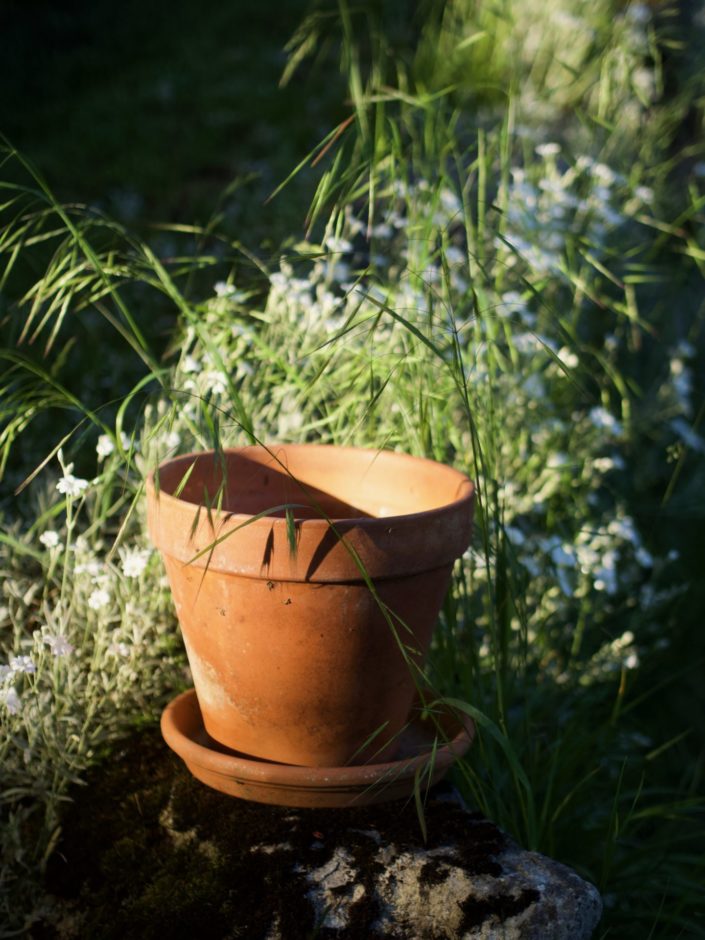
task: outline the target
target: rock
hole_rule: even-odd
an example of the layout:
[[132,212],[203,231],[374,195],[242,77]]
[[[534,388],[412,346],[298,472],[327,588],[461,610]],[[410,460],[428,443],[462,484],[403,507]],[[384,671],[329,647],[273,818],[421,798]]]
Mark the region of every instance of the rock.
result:
[[141,734],[92,775],[87,788],[78,792],[46,879],[54,913],[33,932],[36,937],[166,938],[244,938],[252,940],[407,938],[411,940],[519,940],[579,940],[589,938],[601,914],[601,902],[597,890],[566,867],[543,856],[522,850],[488,820],[467,810],[452,789],[442,786],[430,792],[425,811],[428,839],[424,842],[414,805],[401,802],[344,810],[291,810],[244,802],[212,791],[194,780],[154,733]]
[[[398,845],[386,843],[378,830],[354,830],[372,840],[378,848],[360,867],[344,844],[337,845],[325,864],[316,868],[297,867],[311,886],[308,892],[321,926],[337,932],[354,929],[358,904],[363,898],[378,910],[378,915],[368,926],[372,935],[429,940],[446,937],[461,940],[579,940],[590,937],[601,915],[602,904],[597,890],[563,865],[537,853],[525,852],[479,815],[462,810],[464,818],[457,813],[459,798],[454,809],[446,805],[446,810],[458,825],[457,837],[436,848],[400,849]],[[465,843],[475,836],[487,852],[487,865],[478,864],[477,856],[469,865]],[[428,807],[450,802],[437,796]],[[365,869],[374,873],[371,880]]]

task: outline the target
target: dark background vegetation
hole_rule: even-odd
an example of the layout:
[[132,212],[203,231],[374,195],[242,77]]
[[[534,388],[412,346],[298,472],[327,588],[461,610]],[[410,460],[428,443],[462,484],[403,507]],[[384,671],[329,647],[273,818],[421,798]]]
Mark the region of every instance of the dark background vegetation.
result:
[[92,203],[131,225],[173,221],[206,224],[228,187],[238,187],[228,203],[228,222],[244,238],[252,228],[272,240],[302,218],[302,204],[290,192],[274,206],[263,207],[264,199],[345,112],[345,85],[334,66],[312,76],[307,68],[299,71],[284,89],[278,86],[286,60],[284,47],[307,10],[306,0],[195,3],[191,0],[145,3],[129,0],[120,4],[85,0],[63,5],[41,0],[11,0],[0,5],[0,127],[14,145],[28,156],[50,183],[59,199]]
[[[207,254],[217,260],[179,282],[182,290],[195,302],[212,294],[214,282],[233,274],[239,283],[263,287],[259,271],[235,246],[243,243],[265,261],[276,258],[283,241],[300,239],[319,168],[306,166],[272,202],[268,198],[334,125],[350,112],[345,81],[333,56],[304,64],[283,87],[280,80],[287,61],[286,44],[307,12],[307,0],[215,2],[204,5],[187,0],[147,3],[131,0],[121,3],[81,1],[59,5],[45,0],[7,0],[0,5],[0,132],[33,165],[60,202],[84,206],[110,217],[150,243],[162,259]],[[60,333],[73,341],[60,375],[66,387],[88,405],[97,406],[106,399],[105,376],[97,350],[123,346],[110,325],[89,308]],[[50,260],[52,247],[40,245],[24,253],[0,295],[0,346],[15,347],[24,319],[17,302]],[[174,305],[157,293],[133,284],[122,287],[127,299],[143,311],[139,325],[157,358],[166,356],[176,325]],[[135,385],[145,369],[126,344],[124,358],[114,367],[110,382],[117,398]],[[57,440],[73,426],[74,417],[52,411],[32,420],[31,440]],[[13,503],[11,491],[27,471],[27,450],[18,447],[10,458],[9,479],[1,484],[0,507]],[[18,162],[8,159],[3,166],[4,180],[34,185]],[[22,343],[22,353],[45,365],[41,343]],[[217,237],[175,230],[170,225],[217,232]],[[81,466],[80,437],[77,469],[89,473],[89,468]]]

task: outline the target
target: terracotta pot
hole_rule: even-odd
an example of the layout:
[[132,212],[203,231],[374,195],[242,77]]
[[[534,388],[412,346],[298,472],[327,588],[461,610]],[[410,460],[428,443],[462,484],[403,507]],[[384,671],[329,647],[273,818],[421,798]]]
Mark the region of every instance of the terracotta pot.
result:
[[[474,489],[466,475],[438,463],[392,452],[314,445],[270,445],[188,455],[165,462],[147,483],[149,531],[165,562],[206,730],[212,738],[235,751],[267,760],[307,766],[332,767],[392,759],[414,698],[416,667],[422,666],[454,563],[470,542]],[[294,519],[286,519],[285,503]]]

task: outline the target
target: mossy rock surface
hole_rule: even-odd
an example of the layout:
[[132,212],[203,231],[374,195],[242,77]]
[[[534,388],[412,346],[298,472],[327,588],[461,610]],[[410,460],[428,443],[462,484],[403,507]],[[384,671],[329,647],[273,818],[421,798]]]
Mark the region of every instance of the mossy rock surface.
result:
[[[145,731],[124,743],[107,763],[95,769],[86,786],[75,793],[59,845],[47,869],[47,886],[54,914],[34,931],[37,938],[215,938],[302,940],[309,937],[330,938],[493,936],[486,928],[519,914],[539,901],[539,892],[528,886],[464,899],[452,932],[413,928],[413,905],[434,894],[436,906],[450,874],[459,872],[476,884],[500,884],[506,873],[501,858],[512,844],[492,823],[445,798],[442,786],[431,793],[425,811],[428,839],[424,842],[413,800],[345,810],[305,810],[265,806],[228,797],[197,782],[166,746],[156,730]],[[386,889],[397,891],[412,865],[416,865],[410,901],[404,900],[397,931],[396,913],[385,900]]]

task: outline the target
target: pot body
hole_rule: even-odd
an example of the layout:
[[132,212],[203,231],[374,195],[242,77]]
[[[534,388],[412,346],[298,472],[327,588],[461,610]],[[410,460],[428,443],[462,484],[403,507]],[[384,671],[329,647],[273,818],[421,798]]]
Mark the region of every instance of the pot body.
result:
[[349,763],[380,762],[392,758],[412,704],[415,689],[454,562],[470,541],[474,489],[465,476],[443,465],[395,453],[310,445],[273,445],[190,455],[167,462],[148,483],[148,520],[151,534],[164,559],[206,729],[213,739],[236,751],[266,760],[308,766],[339,767]]

